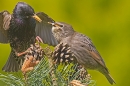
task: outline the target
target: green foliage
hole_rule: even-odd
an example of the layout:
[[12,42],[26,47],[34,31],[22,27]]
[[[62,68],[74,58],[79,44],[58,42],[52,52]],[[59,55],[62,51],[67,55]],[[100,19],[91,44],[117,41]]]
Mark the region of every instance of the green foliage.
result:
[[[42,83],[44,79],[47,79],[51,70],[50,65],[49,67],[49,63],[47,59],[43,58],[43,60],[35,67],[33,71],[29,72],[27,75],[27,81],[26,79],[27,86],[46,86],[48,85],[43,85],[43,83]],[[48,83],[48,82],[47,81],[47,83]]]
[[46,56],[45,58],[43,58],[41,62],[31,71],[26,74],[26,78],[24,77],[19,77],[15,75],[11,74],[5,74],[7,75],[1,74],[0,75],[0,80],[4,82],[8,85],[13,86],[68,86],[68,85],[70,86],[70,82],[73,80],[78,80],[82,82],[84,84],[88,84],[86,85],[91,84],[88,86],[95,86],[95,81],[91,80],[90,81],[90,77],[87,77],[83,79],[80,78],[79,75],[82,70],[82,69],[77,70],[79,71],[75,71],[77,67],[77,64],[69,64],[65,65],[63,64],[57,65],[53,65],[52,67],[52,64],[49,59],[48,60]]
[[21,78],[12,74],[5,74],[7,75],[0,74],[0,80],[4,82],[8,85],[13,86],[25,86],[25,80],[24,82],[23,78]]
[[[41,11],[46,13],[56,21],[62,21],[68,23],[72,25],[76,31],[80,32],[89,36],[92,40],[97,49],[103,58],[109,70],[112,77],[113,77],[117,84],[113,85],[116,86],[129,86],[130,84],[129,76],[130,70],[129,66],[130,64],[130,36],[130,0],[1,0],[0,3],[0,11],[7,10],[11,13],[15,6],[18,1],[23,1],[31,5],[34,9],[37,12]],[[7,60],[8,56],[9,56],[10,50],[9,44],[0,44],[0,69],[3,69],[2,68]],[[93,77],[93,79],[97,81],[97,86],[111,86],[103,75],[95,71],[89,71],[89,72]],[[6,85],[1,82],[0,83],[1,86],[5,86]],[[4,73],[2,70],[0,72]]]

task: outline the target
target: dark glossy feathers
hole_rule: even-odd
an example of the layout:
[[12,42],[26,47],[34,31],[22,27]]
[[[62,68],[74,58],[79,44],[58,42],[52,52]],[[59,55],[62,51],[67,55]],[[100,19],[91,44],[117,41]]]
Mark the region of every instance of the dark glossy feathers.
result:
[[[52,30],[52,25],[51,25],[46,22],[56,22],[54,20],[49,17],[49,16],[42,12],[39,12],[35,14],[38,15],[42,20],[42,22],[41,23],[37,21],[36,20],[36,25],[35,32],[36,30],[36,35],[41,37],[44,43],[47,44],[54,46],[56,46],[58,43],[56,39],[54,37],[51,30]],[[4,11],[0,13],[0,43],[8,43],[7,34],[7,30],[8,30],[10,26],[9,26],[11,18],[11,13],[10,15],[8,11]]]
[[[38,36],[42,39],[44,43],[54,46],[56,46],[58,44],[54,37],[52,33],[52,26],[47,22],[54,22],[54,20],[53,20],[46,15],[45,13],[41,12],[40,12],[36,14],[35,13],[34,9],[29,5],[23,2],[18,2],[15,7],[12,14],[8,14],[10,13],[8,11],[4,11],[0,13],[0,43],[10,43],[11,51],[10,55],[8,60],[3,68],[4,71],[9,72],[14,72],[19,70],[20,69],[24,59],[24,55],[22,56],[16,56],[16,53],[20,53],[26,51],[30,46],[30,44],[34,44],[36,41],[36,36]],[[36,16],[39,16],[41,18],[42,22],[39,21],[39,22],[36,21],[38,17]],[[15,64],[16,63],[18,64]]]

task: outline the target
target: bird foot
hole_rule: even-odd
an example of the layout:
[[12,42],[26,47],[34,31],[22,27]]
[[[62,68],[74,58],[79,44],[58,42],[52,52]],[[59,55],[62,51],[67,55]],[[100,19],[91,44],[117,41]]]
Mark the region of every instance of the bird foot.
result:
[[36,41],[37,39],[38,43],[43,43],[42,39],[38,36],[36,36]]
[[36,60],[31,54],[30,56],[27,56],[29,57],[25,59],[23,64],[21,70],[24,76],[24,77],[26,81],[27,76],[26,75],[27,72],[33,70],[34,68],[40,61]]
[[27,54],[30,49],[29,47],[26,51],[18,53],[19,52],[15,52],[16,56],[20,57],[21,56]]
[[71,86],[87,86],[85,85],[84,85],[80,82],[82,81],[77,80],[73,80],[70,82]]

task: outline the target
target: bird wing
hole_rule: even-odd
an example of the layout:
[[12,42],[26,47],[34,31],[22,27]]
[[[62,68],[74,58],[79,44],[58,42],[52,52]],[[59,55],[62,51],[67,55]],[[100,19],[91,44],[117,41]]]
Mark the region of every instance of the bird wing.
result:
[[7,11],[4,11],[0,12],[0,43],[8,43],[7,32],[7,31],[9,28],[11,18],[11,14]]
[[[92,42],[90,38],[82,34],[76,32],[72,39],[74,39],[69,41],[69,45],[73,47],[70,47],[73,49],[71,49],[74,53],[76,49],[78,51],[75,53],[75,57],[76,56],[81,59],[82,59],[83,62],[85,59],[88,59],[84,57],[87,56],[91,56],[94,60],[107,69],[104,62],[102,58],[96,49]],[[85,58],[81,58],[81,56],[83,57]]]
[[52,25],[47,23],[50,22],[56,22],[52,19],[46,14],[42,12],[40,12],[35,14],[40,17],[42,20],[42,22],[39,22],[35,21],[37,22],[35,30],[36,31],[36,35],[40,37],[43,41],[43,43],[48,44],[54,46],[56,46],[58,43],[56,39],[54,37],[52,33]]

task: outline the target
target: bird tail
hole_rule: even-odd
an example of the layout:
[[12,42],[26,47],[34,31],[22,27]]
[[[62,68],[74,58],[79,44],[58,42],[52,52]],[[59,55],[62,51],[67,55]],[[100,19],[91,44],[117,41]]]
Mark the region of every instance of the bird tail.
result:
[[109,82],[110,84],[114,84],[115,82],[113,78],[112,78],[110,74],[105,74],[105,76]]
[[108,69],[106,68],[102,68],[98,71],[101,72],[104,76],[105,74],[105,76],[109,82],[110,84],[114,84],[115,83],[116,84],[114,80],[109,73]]
[[17,56],[16,56],[14,51],[12,49],[9,57],[6,63],[2,69],[3,71],[8,72],[17,72],[19,70],[19,66],[15,58],[17,58]]

